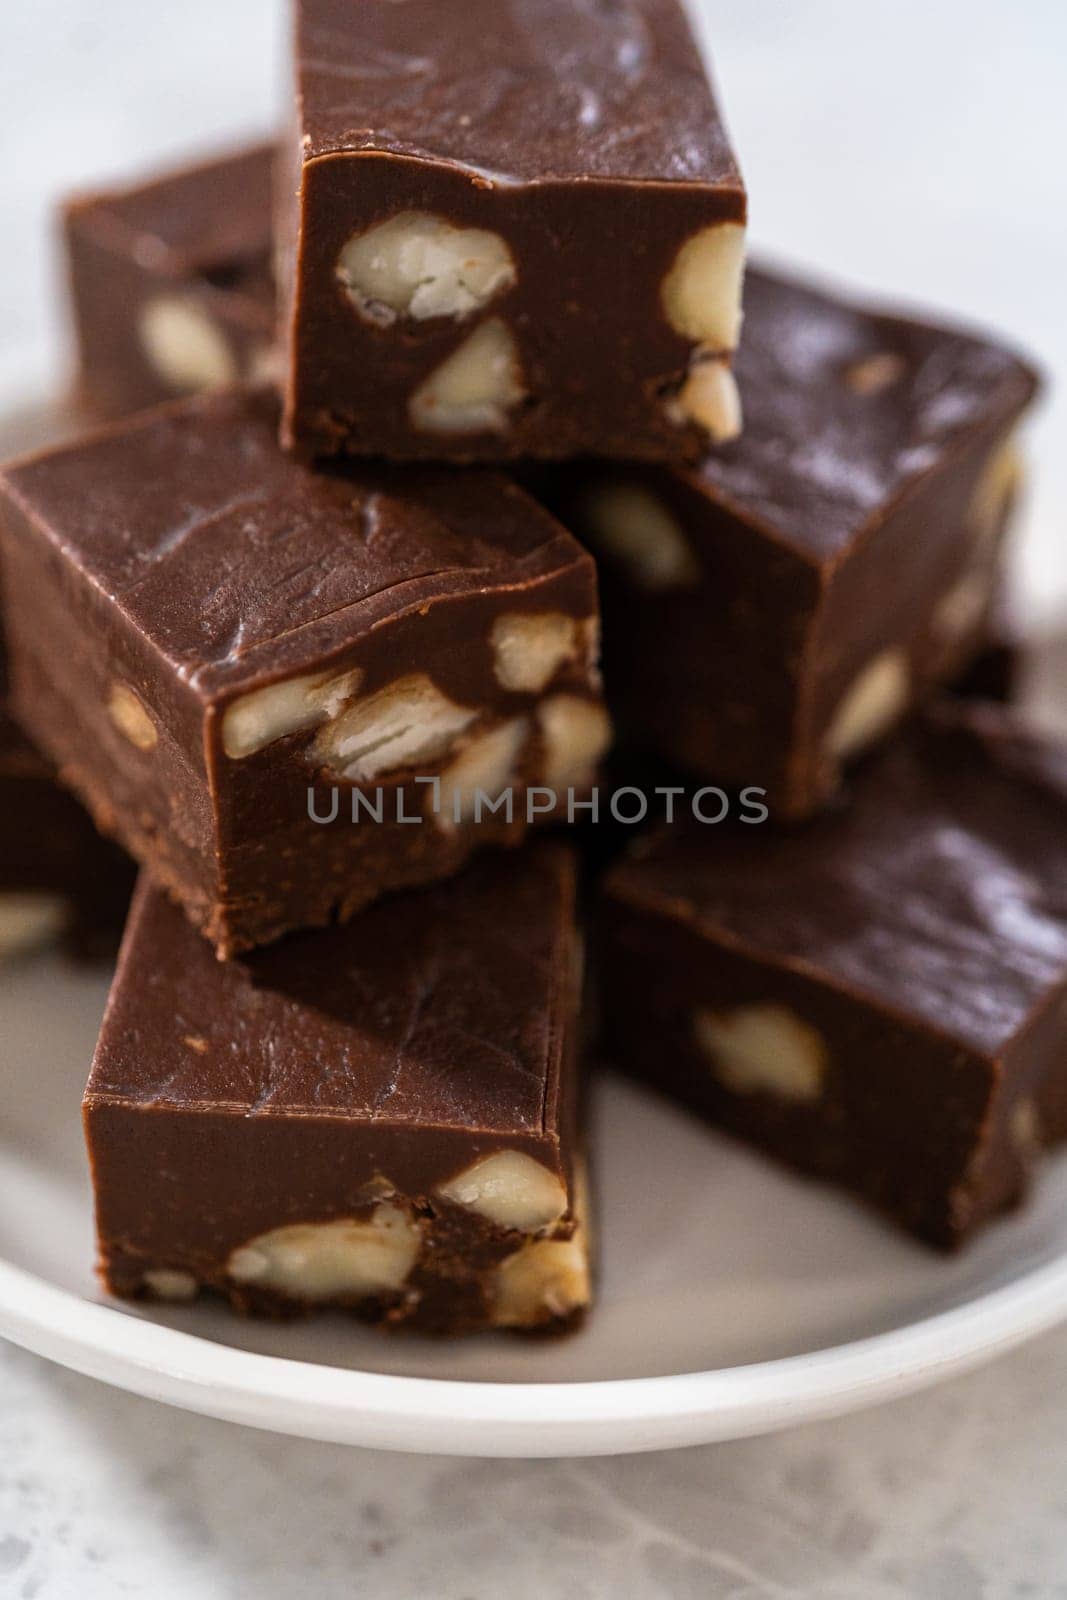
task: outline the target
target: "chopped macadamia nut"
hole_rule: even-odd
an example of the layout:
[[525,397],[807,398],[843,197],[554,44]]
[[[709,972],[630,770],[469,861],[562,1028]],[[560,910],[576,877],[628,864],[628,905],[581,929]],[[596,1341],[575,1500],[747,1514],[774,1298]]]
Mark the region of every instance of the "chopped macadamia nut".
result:
[[517,345],[505,322],[493,317],[481,325],[447,359],[428,376],[411,397],[409,410],[413,424],[422,431],[452,434],[506,431],[510,411],[524,399],[526,392],[522,379]]
[[651,590],[664,590],[692,585],[699,581],[700,569],[678,521],[656,494],[638,483],[602,483],[589,490],[583,500],[583,530],[588,532],[597,547],[623,563],[636,584]]
[[528,718],[522,717],[507,721],[473,738],[441,776],[439,791],[439,805],[436,820],[447,831],[467,822],[478,821],[485,803],[495,803],[516,780],[519,758],[529,736],[531,724]]
[[112,721],[129,741],[144,752],[154,748],[158,741],[157,729],[139,697],[125,685],[117,684],[112,687],[108,702],[108,710]]
[[677,332],[715,351],[730,351],[737,345],[741,323],[741,296],[745,255],[745,228],[737,223],[719,223],[700,230],[684,242],[662,285],[662,300],[667,319]]
[[575,1221],[574,1231],[568,1239],[529,1239],[496,1269],[493,1320],[497,1327],[533,1326],[552,1317],[565,1317],[589,1305],[592,1295],[590,1262],[592,1240],[588,1177],[584,1162],[579,1162],[575,1172],[573,1213]]
[[438,317],[466,318],[515,282],[517,273],[509,247],[498,234],[483,229],[459,228],[438,215],[416,211],[406,211],[349,239],[339,257],[337,275],[361,316],[384,327],[405,316],[418,321]]
[[51,942],[61,934],[69,919],[69,905],[61,895],[43,891],[9,891],[0,892],[0,961],[32,952]]
[[965,639],[974,632],[991,607],[999,575],[995,565],[984,563],[981,567],[964,574],[936,605],[932,617],[933,631],[948,642]]
[[354,782],[366,781],[444,755],[461,732],[476,718],[476,711],[457,705],[440,692],[426,674],[410,674],[374,693],[356,701],[320,731],[312,750],[315,758]]
[[231,1253],[227,1268],[229,1276],[238,1283],[271,1290],[292,1299],[313,1302],[371,1295],[401,1289],[417,1259],[421,1240],[420,1227],[399,1207],[383,1202],[367,1220],[337,1219],[327,1222],[293,1224],[264,1233]]
[[902,650],[890,649],[875,657],[858,675],[839,703],[825,738],[825,749],[838,761],[846,760],[872,744],[886,732],[905,710],[910,692],[910,671],[907,657]]
[[339,674],[312,674],[275,683],[254,691],[233,702],[224,713],[222,731],[225,752],[231,759],[241,759],[292,733],[316,726],[338,715],[342,708],[357,692],[361,676],[358,668]]
[[731,369],[717,356],[698,352],[681,387],[668,401],[668,413],[679,426],[694,422],[705,429],[713,443],[724,444],[737,437],[742,431],[742,413],[740,395]]
[[698,1042],[711,1060],[716,1077],[732,1092],[773,1094],[785,1100],[804,1101],[816,1099],[821,1094],[827,1067],[827,1051],[819,1032],[780,1005],[744,1007],[728,1013],[700,1010],[695,1017],[694,1026]]
[[560,1219],[567,1209],[567,1195],[560,1178],[538,1161],[521,1151],[504,1150],[483,1158],[435,1191],[442,1197],[478,1213],[500,1227],[531,1233],[538,1232]]
[[180,393],[225,387],[238,382],[237,365],[225,337],[203,308],[190,299],[174,296],[162,296],[148,302],[142,310],[139,325],[141,342],[151,366],[170,388]]
[[580,624],[573,618],[560,613],[504,613],[495,620],[489,637],[494,652],[496,677],[504,688],[517,692],[539,692],[549,683],[563,665],[578,655],[581,642]]
[[561,1318],[588,1305],[591,1298],[589,1263],[584,1240],[580,1232],[568,1240],[530,1240],[501,1264],[496,1273],[493,1323],[499,1327],[528,1327],[550,1318]]
[[611,722],[603,706],[578,696],[561,694],[551,698],[538,707],[537,713],[544,742],[543,781],[558,790],[584,785],[592,781],[597,765],[610,746],[612,738]]
[[970,518],[972,524],[981,538],[991,540],[995,538],[1013,499],[1019,492],[1024,480],[1024,461],[1018,438],[1013,433],[991,455],[979,477],[971,499]]
[[867,356],[848,367],[845,372],[845,381],[854,392],[862,396],[876,395],[901,380],[907,371],[907,365],[902,355],[894,351],[886,351]]
[[199,1289],[197,1281],[190,1272],[178,1269],[161,1269],[148,1270],[144,1276],[144,1286],[151,1296],[159,1301],[184,1302],[196,1299]]

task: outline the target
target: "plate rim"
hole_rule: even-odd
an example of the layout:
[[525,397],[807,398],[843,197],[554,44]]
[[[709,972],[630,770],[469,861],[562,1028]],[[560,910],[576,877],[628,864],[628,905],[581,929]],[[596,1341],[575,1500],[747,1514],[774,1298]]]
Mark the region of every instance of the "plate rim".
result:
[[552,1457],[619,1454],[725,1441],[837,1416],[924,1388],[979,1365],[1067,1319],[1067,1256],[1060,1256],[955,1306],[864,1338],[762,1362],[660,1376],[524,1383],[384,1374],[244,1350],[93,1302],[0,1258],[0,1336],[56,1363],[129,1392],[222,1420],[333,1443],[456,1456]]
[[[862,1338],[770,1360],[660,1376],[524,1383],[387,1374],[249,1351],[136,1316],[102,1300],[94,1301],[0,1257],[0,1337],[62,1366],[131,1393],[203,1415],[285,1434],[342,1444],[459,1456],[555,1457],[640,1452],[737,1439],[836,1416],[921,1390],[980,1365],[1067,1319],[1067,1247],[1058,1256],[957,1304]],[[10,411],[16,392],[23,410],[63,396],[64,386],[22,347],[10,352],[0,383],[0,411]]]

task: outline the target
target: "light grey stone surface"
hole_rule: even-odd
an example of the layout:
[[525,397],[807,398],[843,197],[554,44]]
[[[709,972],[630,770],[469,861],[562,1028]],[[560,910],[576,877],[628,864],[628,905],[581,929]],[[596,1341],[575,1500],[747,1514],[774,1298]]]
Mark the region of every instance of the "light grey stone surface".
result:
[[664,1454],[563,1462],[476,1461],[386,1454],[301,1442],[170,1411],[57,1369],[21,1351],[0,1346],[0,1594],[26,1600],[108,1600],[127,1594],[159,1600],[325,1600],[356,1595],[397,1600],[781,1600],[1035,1600],[1067,1595],[1067,1442],[1062,1397],[1067,1368],[1067,1333],[1062,1331],[972,1376],[868,1413],[767,1438]]

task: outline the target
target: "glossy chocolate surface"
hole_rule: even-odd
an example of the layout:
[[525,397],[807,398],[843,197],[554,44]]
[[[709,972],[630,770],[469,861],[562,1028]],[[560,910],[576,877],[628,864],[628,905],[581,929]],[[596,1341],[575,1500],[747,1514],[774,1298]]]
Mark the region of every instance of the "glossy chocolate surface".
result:
[[90,1104],[102,1100],[173,1109],[217,1109],[235,1116],[331,1115],[384,1129],[411,1126],[526,1139],[556,1138],[561,1122],[561,1052],[567,1007],[573,886],[564,849],[536,846],[474,866],[447,885],[391,898],[340,929],[294,935],[266,950],[219,964],[164,895],[142,883],[88,1091]]
[[[893,315],[787,276],[751,267],[746,276],[744,333],[736,365],[746,415],[743,436],[706,459],[692,478],[710,498],[818,566],[842,559],[863,531],[882,519],[906,493],[919,489],[924,478],[966,450],[976,432],[1011,421],[1034,396],[1036,375],[1011,349],[978,334],[903,315]],[[887,378],[882,386],[873,368],[864,389],[863,365],[877,357]]]
[[337,151],[374,150],[459,164],[500,183],[595,177],[672,182],[738,183],[737,169],[681,8],[669,0],[477,0],[449,10],[446,37],[438,0],[406,0],[400,5],[375,0],[356,9],[346,0],[301,0],[296,41],[303,120],[310,158]]
[[316,471],[288,458],[277,448],[275,402],[265,395],[204,397],[158,410],[5,470],[3,486],[50,543],[67,555],[189,687],[204,701],[327,662],[338,646],[397,612],[452,595],[530,583],[563,564],[592,568],[571,537],[519,489],[497,475],[441,469],[396,470],[376,465]]

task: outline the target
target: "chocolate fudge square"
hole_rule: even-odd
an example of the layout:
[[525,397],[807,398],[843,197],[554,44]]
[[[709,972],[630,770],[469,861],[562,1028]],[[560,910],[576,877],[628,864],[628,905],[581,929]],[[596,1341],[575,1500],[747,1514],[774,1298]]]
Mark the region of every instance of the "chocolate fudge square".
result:
[[566,847],[548,843],[481,861],[450,883],[385,901],[346,927],[297,935],[268,950],[221,964],[164,895],[143,879],[138,889],[84,1102],[104,1282],[115,1295],[183,1300],[206,1288],[224,1294],[238,1311],[278,1316],[338,1305],[385,1327],[447,1334],[494,1328],[562,1330],[579,1320],[590,1299],[589,1239],[584,1214],[576,1024],[578,992],[574,865]]
[[271,269],[273,145],[260,144],[117,189],[81,196],[65,204],[61,217],[78,350],[80,399],[101,419],[116,418],[184,393],[264,380],[274,366],[274,289]]
[[286,377],[284,441],[302,454],[481,459],[582,454],[684,460],[737,431],[741,418],[728,360],[738,338],[746,194],[679,0],[508,0],[351,5],[350,0],[296,0],[296,116],[283,148],[279,242]]
[[745,291],[745,334],[737,364],[747,420],[744,435],[692,469],[554,468],[540,486],[547,499],[600,556],[606,677],[621,735],[711,782],[765,788],[769,807],[780,816],[805,816],[828,802],[848,761],[875,743],[935,686],[959,676],[986,641],[1003,573],[1002,546],[1020,474],[1015,429],[1036,388],[1034,371],[1000,344],[946,327],[885,313],[770,272],[751,270]]
[[857,774],[847,806],[798,830],[704,828],[697,837],[672,828],[612,871],[605,884],[603,980],[609,1058],[622,1068],[799,1170],[850,1189],[935,1246],[955,1246],[1025,1193],[1038,1150],[1067,1135],[1067,752],[1023,730],[1002,707],[946,705],[929,713]]
[[281,454],[272,400],[205,395],[160,408],[9,468],[0,478],[12,691],[18,717],[92,812],[184,907],[222,956],[357,910],[385,890],[426,882],[457,870],[477,844],[519,841],[530,815],[545,815],[551,798],[588,787],[610,735],[597,675],[597,609],[593,561],[561,526],[513,484],[493,474],[438,469],[313,472]]

